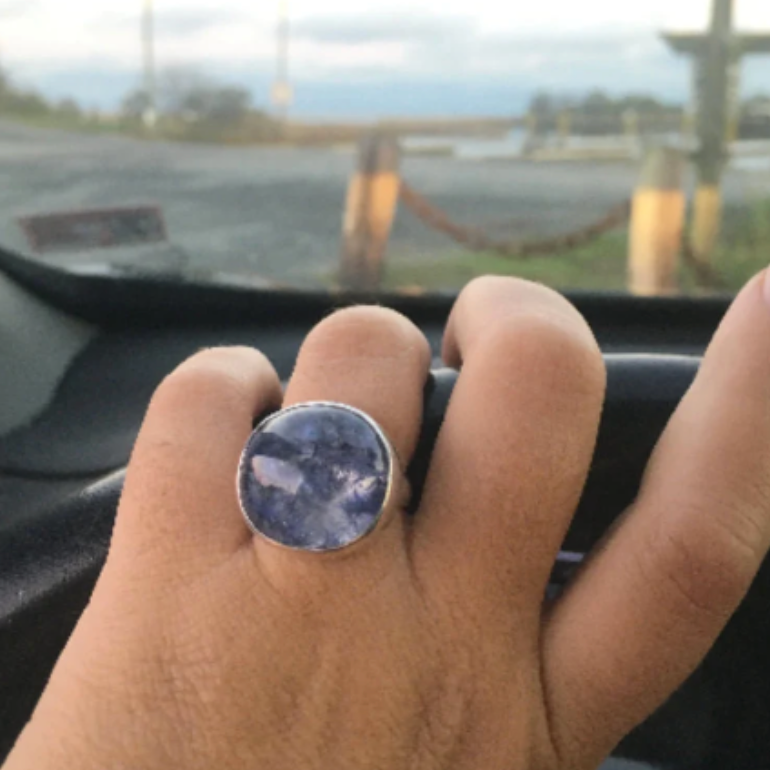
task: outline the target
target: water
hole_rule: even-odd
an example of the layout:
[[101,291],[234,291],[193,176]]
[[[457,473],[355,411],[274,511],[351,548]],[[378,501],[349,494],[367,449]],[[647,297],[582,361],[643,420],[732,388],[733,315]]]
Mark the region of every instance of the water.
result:
[[401,142],[407,153],[449,155],[457,159],[470,160],[478,160],[493,157],[504,157],[517,158],[522,156],[526,144],[527,134],[524,129],[515,129],[505,136],[497,139],[472,139],[465,137],[445,137],[417,136],[407,137]]

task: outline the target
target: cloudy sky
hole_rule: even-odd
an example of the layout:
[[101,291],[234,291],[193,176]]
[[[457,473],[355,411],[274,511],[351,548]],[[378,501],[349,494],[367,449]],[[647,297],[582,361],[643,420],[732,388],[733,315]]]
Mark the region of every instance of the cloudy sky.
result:
[[[521,107],[537,87],[577,93],[598,86],[614,92],[645,91],[681,101],[689,91],[689,68],[659,41],[660,29],[703,29],[707,23],[710,0],[645,0],[639,4],[617,0],[460,0],[323,0],[290,0],[289,7],[293,27],[292,70],[299,114],[328,117],[370,117],[391,114],[508,113]],[[0,0],[0,61],[19,81],[57,97],[73,95],[89,106],[112,109],[140,78],[139,18],[144,0]],[[258,103],[265,103],[274,70],[278,0],[155,0],[157,19],[157,54],[159,69],[189,68],[251,88]],[[748,31],[770,30],[770,0],[736,0],[737,26]],[[754,59],[744,67],[743,93],[770,90],[770,59]]]

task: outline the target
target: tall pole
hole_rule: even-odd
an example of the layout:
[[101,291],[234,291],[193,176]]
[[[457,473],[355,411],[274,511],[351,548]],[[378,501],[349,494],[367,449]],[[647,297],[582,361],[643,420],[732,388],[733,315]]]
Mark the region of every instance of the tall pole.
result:
[[276,78],[277,82],[282,83],[289,83],[289,58],[290,26],[288,0],[281,0],[279,7],[278,36],[277,47]]
[[694,215],[692,231],[692,243],[696,256],[705,262],[710,259],[719,234],[722,205],[720,183],[727,157],[726,139],[727,135],[730,73],[734,52],[732,48],[733,0],[713,0],[710,28],[702,56],[696,59],[696,66],[700,67],[700,106],[697,119],[697,128],[700,144],[696,160],[698,180],[694,206]]
[[275,84],[273,88],[272,99],[278,118],[284,125],[288,119],[288,113],[293,97],[290,82],[290,49],[291,29],[288,0],[280,0],[279,5],[277,32]]
[[157,121],[157,85],[156,76],[155,41],[154,0],[144,0],[144,10],[142,22],[142,42],[144,73],[144,90],[146,98],[145,110],[143,117],[146,127],[152,129]]

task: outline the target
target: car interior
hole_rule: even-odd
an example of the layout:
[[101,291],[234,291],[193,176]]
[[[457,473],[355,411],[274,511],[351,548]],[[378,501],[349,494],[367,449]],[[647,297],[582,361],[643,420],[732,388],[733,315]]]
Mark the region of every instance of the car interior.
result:
[[[420,442],[408,471],[416,514],[438,434],[459,374],[441,362],[442,333],[458,293],[472,278],[487,274],[517,276],[561,290],[589,322],[601,347],[608,376],[607,396],[590,476],[542,601],[557,599],[585,559],[637,496],[646,464],[671,415],[694,380],[709,342],[738,290],[769,263],[770,243],[770,4],[767,0],[648,0],[641,4],[591,0],[504,4],[493,0],[332,1],[116,0],[112,3],[0,0],[0,766],[13,749],[87,603],[106,558],[131,452],[154,390],[175,367],[203,348],[243,344],[263,351],[286,383],[307,332],[336,309],[367,302],[404,313],[425,333],[435,356],[425,390]],[[670,699],[620,744],[601,770],[770,770],[770,562],[766,560],[747,597],[701,666]]]
[[[282,291],[161,279],[158,275],[125,277],[67,272],[2,250],[0,260],[0,440],[0,759],[8,752],[31,713],[58,656],[87,601],[106,554],[125,469],[148,401],[162,378],[188,356],[203,347],[234,344],[252,345],[266,353],[284,379],[290,375],[302,338],[315,323],[337,307],[374,299],[365,295]],[[605,356],[609,382],[607,401],[588,485],[553,574],[550,594],[558,594],[579,562],[635,496],[644,465],[667,420],[694,377],[706,345],[727,308],[729,298],[713,298],[694,303],[675,298],[633,298],[603,294],[570,295],[596,332]],[[753,770],[767,765],[770,748],[767,727],[767,694],[770,690],[770,570],[765,567],[747,599],[701,668],[671,700],[617,749],[618,761],[641,762],[643,767]],[[425,416],[419,448],[409,473],[418,501],[430,454],[458,373],[440,367],[439,353],[442,330],[454,298],[450,294],[414,297],[378,295],[375,300],[405,313],[424,331],[436,352],[436,364],[425,391]]]

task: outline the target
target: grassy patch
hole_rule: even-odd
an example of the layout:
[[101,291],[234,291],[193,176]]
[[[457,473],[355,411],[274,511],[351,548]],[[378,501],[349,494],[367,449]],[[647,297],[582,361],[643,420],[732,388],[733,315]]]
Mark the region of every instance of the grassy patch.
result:
[[[523,260],[509,259],[490,254],[455,250],[429,257],[423,255],[415,259],[403,254],[394,254],[389,257],[384,284],[388,290],[402,290],[417,286],[429,291],[459,289],[474,277],[487,274],[512,275],[540,282],[561,289],[605,291],[624,291],[627,287],[627,230],[619,230],[603,236],[591,244],[566,253],[549,255]],[[714,265],[729,291],[736,292],[756,273],[766,267],[770,261],[770,198],[748,207],[730,207],[725,210],[722,236],[714,257]],[[683,294],[696,291],[693,277],[683,268],[681,272],[680,284]]]
[[25,126],[35,128],[103,134],[119,134],[137,139],[158,140],[214,144],[230,146],[276,143],[280,141],[279,130],[273,121],[257,115],[250,115],[234,125],[218,125],[203,121],[192,123],[174,117],[162,116],[152,130],[146,128],[140,120],[115,117],[103,118],[77,113],[67,113],[51,111],[26,114],[3,114],[3,118]]
[[385,288],[390,289],[418,286],[428,290],[458,289],[478,275],[492,274],[516,276],[562,288],[608,290],[623,290],[626,285],[626,233],[618,231],[604,236],[592,244],[564,254],[546,255],[525,260],[509,259],[492,254],[457,251],[437,255],[433,258],[421,257],[417,259],[395,255],[388,262],[385,277]]
[[735,207],[726,209],[721,240],[715,255],[714,265],[731,290],[736,291],[755,274],[770,264],[770,198],[756,202],[752,207]]
[[95,133],[116,133],[125,129],[118,121],[103,121],[85,116],[54,113],[42,113],[29,115],[2,116],[6,119],[34,128]]

